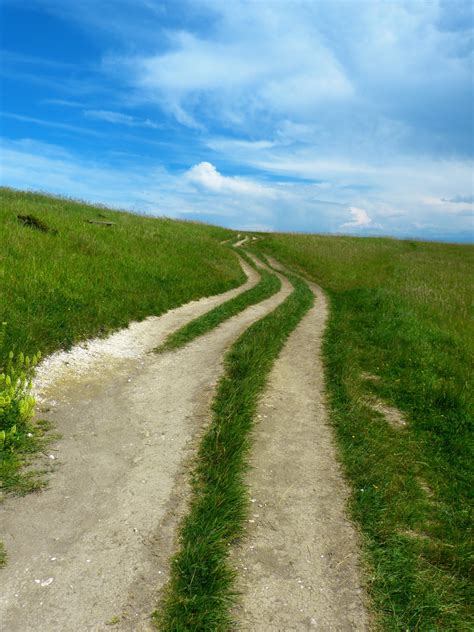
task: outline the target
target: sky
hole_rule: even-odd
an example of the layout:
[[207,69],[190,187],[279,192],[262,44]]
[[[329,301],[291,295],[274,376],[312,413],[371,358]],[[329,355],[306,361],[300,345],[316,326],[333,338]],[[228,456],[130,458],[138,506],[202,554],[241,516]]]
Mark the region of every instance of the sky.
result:
[[1,43],[0,185],[63,195],[153,215],[203,221],[243,230],[296,231],[474,242],[473,133],[473,3],[462,0],[272,0],[0,0]]

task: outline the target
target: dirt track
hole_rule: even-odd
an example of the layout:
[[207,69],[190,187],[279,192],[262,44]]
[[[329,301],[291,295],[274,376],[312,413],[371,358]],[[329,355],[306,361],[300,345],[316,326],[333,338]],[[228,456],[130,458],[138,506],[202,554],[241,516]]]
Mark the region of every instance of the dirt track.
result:
[[[208,422],[215,385],[221,373],[224,351],[250,324],[276,307],[292,290],[285,279],[279,294],[245,311],[180,350],[160,356],[148,353],[181,325],[258,282],[258,274],[243,264],[249,279],[240,289],[186,305],[159,318],[150,318],[112,336],[54,356],[42,365],[37,386],[43,403],[53,406],[50,415],[63,437],[50,453],[56,457],[49,487],[42,493],[8,501],[2,506],[2,527],[10,562],[0,573],[3,592],[0,602],[0,619],[7,632],[97,632],[111,629],[126,632],[151,630],[149,616],[167,579],[169,558],[173,549],[178,521],[187,508],[189,463],[202,430]],[[320,349],[326,314],[325,296],[316,288],[317,302],[293,334],[276,364],[260,410],[249,480],[255,510],[249,528],[249,538],[234,557],[240,572],[243,603],[235,614],[245,630],[366,630],[367,624],[359,578],[355,532],[343,513],[347,492],[339,472],[326,415]]]
[[[164,583],[177,520],[182,511],[187,490],[183,469],[207,420],[215,383],[221,373],[223,352],[249,324],[273,309],[291,290],[286,281],[277,295],[241,313],[179,351],[165,355],[145,354],[134,358],[112,353],[117,345],[98,340],[111,354],[92,352],[87,373],[78,372],[73,361],[56,372],[44,395],[45,401],[56,400],[52,417],[63,437],[51,453],[59,465],[51,478],[49,487],[43,493],[6,501],[2,508],[2,531],[9,557],[8,565],[0,571],[2,590],[0,613],[3,629],[9,632],[73,632],[109,630],[107,623],[118,620],[113,630],[149,630],[149,616],[156,604],[156,593]],[[168,333],[228,297],[228,293],[220,299],[210,299],[182,307],[135,329],[134,338],[142,326],[143,352],[162,342]]]
[[259,408],[251,461],[252,468],[247,477],[252,499],[252,509],[247,538],[233,556],[239,572],[238,590],[243,593],[242,604],[234,613],[242,628],[249,632],[279,632],[313,630],[343,632],[368,630],[368,623],[360,577],[356,534],[344,512],[348,491],[339,469],[326,410],[321,346],[327,313],[326,299],[321,290],[313,285],[316,301],[314,306],[291,335],[272,371],[268,388]]

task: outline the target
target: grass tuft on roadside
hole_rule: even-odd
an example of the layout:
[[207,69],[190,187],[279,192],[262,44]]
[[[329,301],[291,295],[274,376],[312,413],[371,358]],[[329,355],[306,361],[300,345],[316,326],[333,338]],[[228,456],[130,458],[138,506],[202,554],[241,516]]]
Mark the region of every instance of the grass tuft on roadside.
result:
[[225,372],[219,384],[213,406],[213,420],[201,443],[193,479],[193,493],[190,512],[183,522],[180,534],[180,549],[172,562],[171,580],[161,608],[154,616],[158,629],[175,632],[189,630],[201,631],[230,629],[232,623],[229,611],[236,598],[234,591],[234,571],[227,562],[229,545],[242,534],[248,510],[248,493],[244,480],[252,428],[259,397],[263,391],[272,365],[289,335],[313,303],[314,297],[307,285],[299,278],[290,276],[295,291],[271,313],[248,328],[233,345],[225,358]]

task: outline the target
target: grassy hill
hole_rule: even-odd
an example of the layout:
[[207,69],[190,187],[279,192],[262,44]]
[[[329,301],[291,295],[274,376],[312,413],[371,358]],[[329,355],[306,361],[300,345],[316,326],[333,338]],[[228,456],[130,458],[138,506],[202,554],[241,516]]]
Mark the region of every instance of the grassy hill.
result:
[[[320,284],[330,296],[331,311],[325,346],[329,401],[345,470],[353,488],[351,507],[353,517],[361,527],[368,561],[367,577],[384,630],[472,630],[470,559],[472,552],[472,526],[473,456],[472,452],[473,386],[472,362],[474,342],[472,311],[474,248],[470,246],[370,238],[328,237],[309,235],[270,235],[257,242],[260,249]],[[391,425],[373,403],[397,408],[406,420],[406,426]]]
[[[324,349],[330,412],[343,468],[352,487],[350,512],[361,532],[368,587],[379,624],[383,630],[470,630],[474,624],[469,606],[471,594],[473,456],[472,451],[473,381],[471,364],[474,344],[472,312],[474,247],[386,239],[262,234],[253,247],[320,284],[330,297],[331,309]],[[139,216],[43,195],[0,189],[0,322],[8,321],[4,343],[0,345],[0,367],[10,349],[31,354],[39,350],[44,354],[164,311],[193,299],[221,292],[245,281],[234,253],[218,244],[233,235],[232,231],[200,224]],[[278,289],[265,277],[255,289],[214,313],[212,324]],[[257,326],[241,337],[253,352],[268,343]],[[290,319],[275,314],[267,321],[286,331]],[[398,423],[386,416],[390,410],[399,412]],[[244,359],[253,357],[244,349]]]
[[[224,229],[197,223],[147,217],[95,207],[66,199],[0,188],[0,320],[8,322],[4,349],[15,349],[31,354],[39,350],[43,355],[59,348],[66,348],[75,342],[125,326],[132,320],[139,320],[150,315],[158,315],[187,301],[222,292],[240,284],[245,280],[236,258],[230,251],[219,246],[219,242],[230,237],[234,233]],[[90,224],[89,220],[114,223],[110,226],[103,224]]]

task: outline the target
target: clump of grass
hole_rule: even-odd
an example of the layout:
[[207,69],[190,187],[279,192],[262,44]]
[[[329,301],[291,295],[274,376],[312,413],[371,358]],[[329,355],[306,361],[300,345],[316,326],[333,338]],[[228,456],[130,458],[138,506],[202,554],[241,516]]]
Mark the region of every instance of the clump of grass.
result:
[[270,314],[254,324],[233,344],[225,359],[225,373],[219,384],[213,407],[212,423],[201,444],[194,476],[191,509],[182,526],[180,538],[180,550],[173,560],[171,581],[162,608],[154,617],[160,629],[169,631],[200,630],[228,630],[232,624],[229,609],[235,598],[233,587],[234,572],[227,562],[229,546],[242,532],[247,513],[248,494],[244,479],[251,432],[259,396],[262,392],[272,365],[290,333],[313,303],[314,297],[306,284],[296,277],[290,277],[294,287],[293,293]]
[[169,336],[161,346],[155,350],[159,353],[178,348],[183,346],[195,338],[208,332],[216,327],[226,320],[239,313],[248,307],[268,298],[277,292],[281,288],[281,283],[277,276],[262,269],[260,282],[255,286],[209,311],[188,323],[184,326]]
[[[473,628],[471,562],[472,550],[472,498],[473,482],[472,427],[473,412],[471,363],[474,336],[468,310],[472,296],[473,247],[380,239],[341,238],[295,235],[276,235],[260,240],[257,245],[287,265],[304,272],[329,292],[331,311],[324,347],[330,407],[345,470],[352,487],[351,511],[361,528],[368,567],[368,583],[381,627],[391,630],[467,630]],[[399,409],[408,423],[401,429],[392,427],[366,403],[372,395]],[[366,379],[367,373],[378,379]]]
[[[31,355],[39,349],[45,355],[60,348],[67,348],[79,341],[125,326],[131,321],[162,313],[186,302],[225,291],[244,283],[245,277],[233,252],[220,246],[220,241],[233,235],[232,231],[202,224],[141,216],[107,209],[107,219],[114,222],[114,230],[104,230],[103,226],[87,223],[88,219],[105,212],[103,208],[55,197],[0,188],[0,321],[9,321],[6,348]],[[40,218],[49,231],[26,228],[17,219],[18,215]]]

